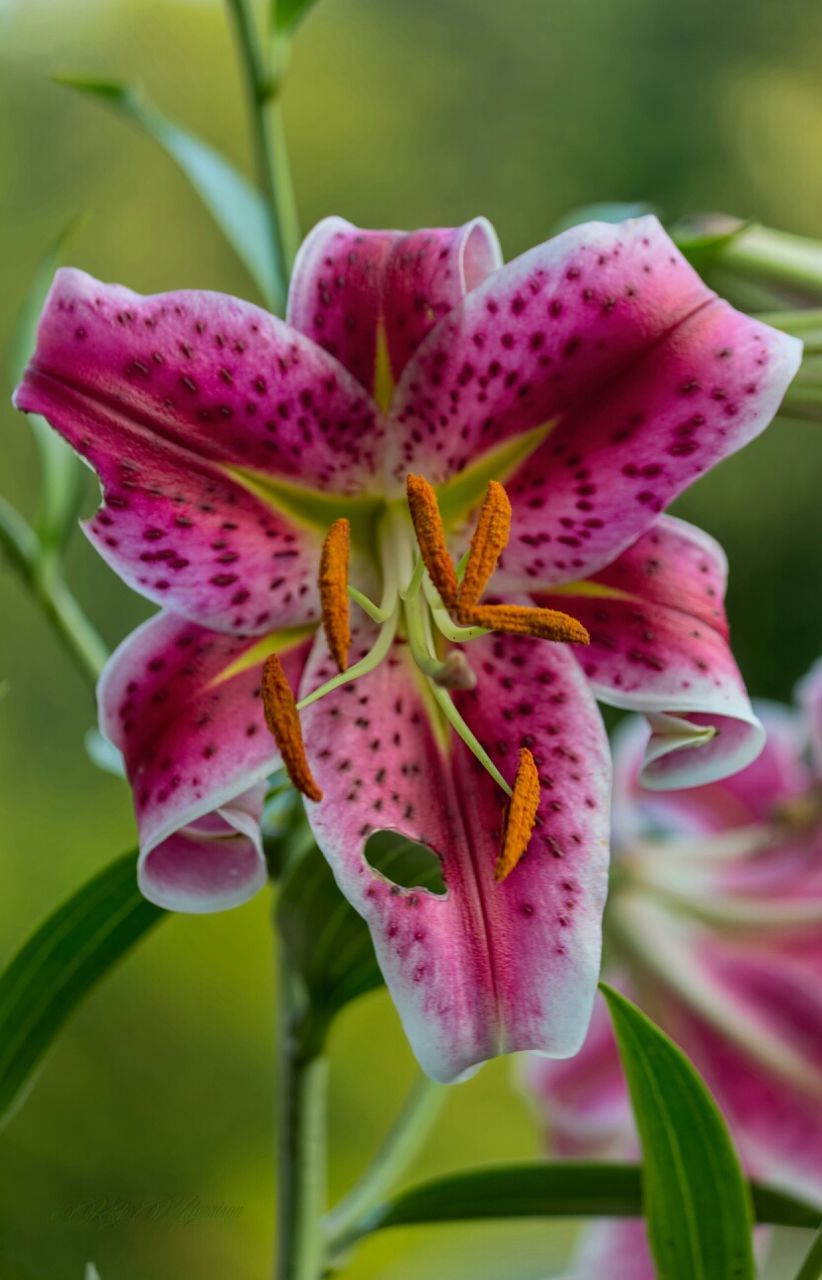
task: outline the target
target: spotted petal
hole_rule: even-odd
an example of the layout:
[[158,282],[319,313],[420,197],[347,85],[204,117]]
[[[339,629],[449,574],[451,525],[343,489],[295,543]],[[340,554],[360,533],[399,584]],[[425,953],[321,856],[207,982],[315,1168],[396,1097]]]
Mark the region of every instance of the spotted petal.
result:
[[[417,1057],[434,1079],[453,1080],[490,1056],[531,1047],[558,1057],[574,1053],[584,1037],[598,974],[601,914],[606,890],[609,763],[605,733],[583,676],[567,648],[508,637],[487,638],[472,645],[469,658],[482,672],[479,694],[460,695],[460,709],[503,773],[513,781],[519,747],[530,745],[540,770],[542,793],[537,827],[523,860],[500,885],[494,882],[505,796],[462,744],[444,738],[429,716],[429,704],[405,645],[400,644],[372,674],[314,704],[304,712],[304,729],[313,771],[326,798],[307,808],[312,827],[344,894],[369,923],[377,956]],[[370,867],[363,853],[369,833],[386,827],[425,845],[440,857],[447,895],[398,888]],[[335,670],[320,640],[302,680],[305,694]],[[354,650],[367,648],[371,636],[360,631]]]
[[305,240],[296,260],[289,293],[288,321],[343,363],[367,390],[385,404],[408,359],[435,325],[461,298],[501,265],[502,259],[495,233],[486,219],[478,218],[460,228],[405,232],[360,230],[339,217],[329,217],[318,224]]
[[140,882],[146,896],[160,905],[183,911],[212,911],[236,905],[255,893],[266,878],[258,831],[262,797],[257,785],[279,765],[279,756],[264,723],[258,679],[264,654],[277,646],[290,679],[297,683],[311,641],[299,634],[262,642],[210,632],[170,614],[159,614],[134,632],[112,656],[101,678],[99,693],[102,732],[122,751],[133,791],[140,835]]
[[85,530],[102,555],[129,584],[149,598],[215,629],[248,632],[311,621],[319,616],[314,581],[321,537],[286,513],[318,490],[317,500],[329,507],[329,494],[347,498],[371,485],[380,460],[382,427],[375,407],[342,366],[306,339],[255,306],[217,294],[182,292],[143,298],[119,286],[102,285],[80,271],[59,271],[41,317],[36,351],[15,397],[18,408],[42,414],[99,471],[106,502]]
[[801,344],[739,313],[715,298],[679,253],[654,217],[617,225],[593,223],[571,229],[493,274],[440,322],[407,365],[396,394],[390,433],[393,474],[399,484],[410,469],[441,485],[497,448],[527,445],[532,454],[509,475],[508,488],[513,506],[512,538],[503,563],[521,587],[536,579],[560,583],[587,576],[608,563],[643,532],[664,507],[699,475],[756,436],[769,423],[800,361]]
[[646,749],[640,781],[647,787],[691,787],[737,771],[749,764],[763,748],[764,731],[752,708],[729,646],[727,625],[722,605],[727,574],[725,555],[713,539],[684,521],[663,516],[611,565],[574,589],[538,597],[542,603],[571,612],[588,628],[592,641],[580,659],[599,699],[619,707],[644,711],[654,730]]

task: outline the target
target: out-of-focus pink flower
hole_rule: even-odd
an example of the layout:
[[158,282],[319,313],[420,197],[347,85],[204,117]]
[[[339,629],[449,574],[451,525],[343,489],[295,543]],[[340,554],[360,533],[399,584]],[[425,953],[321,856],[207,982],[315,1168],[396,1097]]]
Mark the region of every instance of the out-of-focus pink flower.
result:
[[[606,946],[616,984],[633,997],[687,1052],[723,1110],[748,1173],[804,1195],[822,1196],[822,664],[818,664],[800,684],[796,710],[769,704],[758,708],[769,733],[760,758],[737,775],[701,788],[651,794],[638,783],[646,728],[629,720],[615,736],[614,878],[606,918]],[[524,1068],[527,1087],[537,1102],[550,1150],[564,1156],[635,1157],[638,1145],[618,1056],[604,1003],[599,997],[582,1053],[562,1063],[531,1057]],[[588,1280],[615,1250],[627,1249],[619,1280],[643,1280],[653,1274],[641,1223],[600,1225],[585,1242],[576,1275]]]
[[[411,233],[364,232],[334,217],[318,225],[300,249],[285,323],[232,297],[187,291],[145,298],[71,270],[58,274],[41,320],[36,351],[15,398],[20,409],[43,414],[100,474],[105,502],[85,527],[90,540],[127,583],[164,608],[114,655],[99,688],[104,732],[123,750],[141,827],[140,884],[151,899],[179,910],[213,910],[238,904],[263,883],[258,786],[281,760],[264,724],[260,694],[292,775],[308,797],[308,818],[344,894],[369,923],[382,969],[419,1058],[432,1076],[449,1080],[494,1054],[528,1047],[568,1055],[582,1042],[595,990],[607,869],[610,758],[594,697],[647,713],[654,729],[644,773],[655,786],[681,786],[721,776],[751,761],[762,735],[728,647],[723,607],[725,559],[710,537],[660,513],[688,484],[767,426],[799,364],[800,344],[720,302],[686,263],[654,218],[578,227],[504,266],[490,225]],[[400,890],[371,868],[364,855],[369,835],[386,827],[431,847],[441,859],[447,894]],[[485,494],[492,506],[478,518],[473,587],[456,582],[453,563],[468,547]],[[298,691],[306,753],[302,755],[290,687]],[[348,632],[348,559],[358,609]],[[544,642],[589,638],[587,648]]]

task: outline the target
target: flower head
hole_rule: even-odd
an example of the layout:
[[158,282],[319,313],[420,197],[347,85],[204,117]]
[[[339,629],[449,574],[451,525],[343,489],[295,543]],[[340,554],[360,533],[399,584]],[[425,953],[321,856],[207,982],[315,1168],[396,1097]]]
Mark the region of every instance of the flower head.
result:
[[[232,905],[258,888],[264,872],[252,829],[235,804],[283,761],[306,798],[308,818],[343,892],[368,921],[380,963],[420,1060],[435,1078],[452,1079],[493,1054],[531,1046],[559,1056],[575,1051],[585,1032],[597,976],[606,872],[610,755],[594,696],[648,712],[655,729],[645,771],[658,786],[705,781],[748,763],[762,738],[729,651],[722,607],[725,566],[720,550],[706,535],[660,513],[689,482],[765,428],[797,366],[800,345],[722,304],[702,283],[651,217],[624,224],[579,226],[503,267],[494,233],[483,219],[451,232],[363,232],[336,218],[321,223],[305,241],[295,268],[286,324],[239,300],[191,291],[144,298],[70,270],[59,274],[46,305],[35,354],[16,397],[19,408],[43,414],[99,472],[105,500],[85,532],[123,579],[164,608],[114,655],[99,688],[103,729],[125,754],[141,832],[141,885],[152,899],[187,911]],[[366,859],[369,835],[386,827],[428,846],[441,859],[446,895],[393,886]],[[197,823],[217,812],[221,839],[204,841]]]
[[[615,865],[606,932],[615,978],[689,1054],[725,1113],[748,1173],[813,1198],[822,1194],[822,1024],[820,924],[822,920],[822,664],[800,686],[800,710],[766,706],[761,711],[769,731],[766,748],[756,761],[734,776],[698,789],[644,794],[637,781],[642,759],[642,725],[632,721],[620,735],[615,755]],[[628,1098],[604,1002],[599,1000],[582,1053],[563,1064],[532,1058],[526,1068],[526,1080],[547,1122],[550,1144],[561,1155],[633,1156],[638,1148]],[[599,1228],[585,1245],[579,1276],[620,1243],[633,1244],[633,1264],[620,1273],[633,1280],[653,1275],[639,1223]]]

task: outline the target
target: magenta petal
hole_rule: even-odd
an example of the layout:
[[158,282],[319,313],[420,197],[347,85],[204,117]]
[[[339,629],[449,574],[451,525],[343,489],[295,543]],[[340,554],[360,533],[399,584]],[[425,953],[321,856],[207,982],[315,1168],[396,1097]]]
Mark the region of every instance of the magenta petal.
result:
[[374,404],[347,372],[316,345],[272,315],[247,302],[217,293],[183,291],[143,297],[119,285],[106,285],[75,269],[58,271],[39,323],[36,350],[17,395],[18,408],[41,413],[39,401],[49,383],[57,406],[64,391],[87,404],[116,411],[136,441],[147,435],[175,444],[197,458],[247,468],[325,491],[354,495],[371,482],[379,465],[382,429]]
[[801,1088],[779,1072],[768,1067],[737,1040],[733,1040],[681,1001],[668,1001],[665,1028],[684,1046],[724,1113],[748,1173],[804,1197],[819,1198],[822,1193],[822,1108],[819,1089]]
[[357,491],[371,476],[380,448],[374,408],[346,372],[305,339],[253,306],[212,294],[179,293],[144,299],[120,287],[100,285],[78,271],[61,271],[55,280],[40,324],[37,349],[15,398],[20,409],[42,413],[100,474],[106,501],[85,529],[100,553],[132,587],[157,602],[214,629],[251,633],[318,619],[316,579],[320,537],[238,483],[228,468],[242,466],[344,493]]
[[651,898],[622,897],[616,903],[618,929],[632,939],[632,949],[643,966],[644,1007],[688,1053],[712,1090],[731,1127],[747,1169],[754,1175],[778,1181],[804,1192],[822,1190],[822,1122],[819,1118],[822,1095],[822,950],[817,929],[795,930],[776,939],[753,929],[744,935],[729,931],[726,936],[656,905]]
[[797,713],[773,704],[756,702],[755,710],[766,731],[765,745],[759,756],[743,770],[707,785],[670,791],[648,790],[640,781],[649,736],[647,725],[638,719],[627,718],[612,737],[615,776],[613,818],[615,837],[623,844],[634,834],[644,834],[652,827],[662,827],[681,832],[714,833],[771,820],[776,807],[806,791],[812,782],[809,772],[801,758],[802,728]]
[[289,293],[288,320],[346,366],[370,393],[375,389],[379,329],[383,330],[391,376],[396,382],[411,355],[434,326],[461,298],[501,265],[502,259],[494,230],[483,217],[455,229],[422,230],[409,233],[392,231],[362,231],[339,217],[330,217],[320,222],[306,238],[296,260]]
[[230,803],[169,836],[154,848],[141,854],[138,870],[139,887],[146,898],[166,909],[190,913],[216,912],[240,905],[256,894],[266,881],[267,873],[261,842],[260,822],[266,785],[263,781]]
[[[575,1052],[585,1035],[599,967],[601,916],[607,881],[607,813],[610,776],[607,742],[598,713],[575,659],[564,647],[506,638],[489,638],[473,643],[468,654],[480,674],[480,693],[461,697],[460,708],[505,775],[513,779],[519,745],[531,745],[543,785],[538,827],[522,863],[498,886],[494,876],[505,796],[460,743],[444,749],[432,730],[417,671],[402,644],[372,674],[307,708],[302,719],[311,765],[325,799],[307,808],[312,827],[344,894],[369,924],[380,965],[418,1059],[434,1079],[455,1080],[476,1064],[498,1054],[532,1047],[558,1057]],[[377,829],[392,829],[431,848],[440,857],[447,895],[398,888],[370,868],[363,855],[368,834]],[[307,693],[333,670],[320,640],[305,672],[302,690]],[[363,648],[367,636],[358,634],[351,658]]]
[[507,482],[514,509],[511,541],[503,561],[510,583],[523,587],[537,579],[557,583],[587,576],[614,558],[695,478],[754,437],[769,423],[800,361],[801,343],[738,313],[714,298],[653,217],[617,225],[593,224],[574,228],[507,265],[475,290],[436,327],[408,365],[395,395],[389,463],[399,483],[411,469],[440,484],[489,450],[543,425],[551,434]]
[[641,780],[648,787],[691,787],[736,772],[750,763],[762,748],[765,733],[751,706],[729,646],[723,605],[727,568],[723,551],[712,538],[685,522],[663,516],[613,563],[582,585],[581,593],[539,597],[552,607],[567,609],[589,629],[592,643],[579,656],[598,698],[617,707],[644,711],[654,731],[646,750]]
[[[172,885],[180,865],[191,867],[192,888],[179,890],[194,900],[214,873],[214,888],[222,905],[230,905],[219,896],[243,884],[251,894],[261,871],[253,829],[248,827],[248,810],[236,800],[280,765],[278,753],[264,723],[259,684],[261,657],[256,657],[255,639],[225,636],[200,628],[171,614],[158,614],[133,633],[110,658],[98,688],[102,732],[122,751],[134,795],[139,829],[144,883]],[[293,685],[297,684],[310,643],[296,639],[279,654]],[[220,889],[219,868],[201,861],[209,852],[203,843],[210,838],[228,879]],[[226,823],[245,838],[225,841]],[[216,832],[209,827],[209,814],[219,813]],[[204,905],[176,909],[199,910],[212,909]],[[147,890],[156,902],[161,889]]]

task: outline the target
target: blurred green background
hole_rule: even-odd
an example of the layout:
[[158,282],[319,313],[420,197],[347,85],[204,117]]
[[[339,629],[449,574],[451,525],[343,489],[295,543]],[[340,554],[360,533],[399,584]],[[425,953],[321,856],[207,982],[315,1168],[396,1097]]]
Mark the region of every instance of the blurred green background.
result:
[[[368,226],[454,224],[482,211],[495,221],[508,257],[544,238],[569,207],[601,200],[649,200],[671,215],[721,208],[805,234],[822,236],[822,9],[811,0],[693,0],[688,5],[641,0],[321,0],[298,37],[285,103],[304,228],[332,210]],[[0,1139],[0,1276],[5,1280],[79,1280],[89,1258],[105,1280],[261,1280],[269,1275],[273,1213],[272,1104],[273,983],[266,896],[249,906],[222,917],[169,919],[90,1000],[64,1034],[27,1102]],[[159,104],[247,166],[244,105],[226,18],[218,2],[178,0],[0,0],[0,348],[5,346],[36,261],[73,213],[84,215],[68,256],[91,273],[146,291],[200,285],[254,297],[253,287],[177,171],[152,145],[95,106],[48,82],[51,71],[70,70],[143,81]],[[81,880],[134,842],[127,789],[88,763],[82,737],[94,714],[88,692],[13,575],[0,568],[0,676],[9,684],[0,706],[0,959]],[[822,647],[822,543],[819,533],[822,427],[778,421],[762,440],[700,483],[677,508],[720,538],[732,559],[730,610],[738,656],[754,693],[782,698]],[[377,993],[349,1010],[333,1035],[331,1192],[338,1196],[377,1142],[415,1071],[386,995]],[[364,1245],[348,1273],[353,1280],[539,1279],[562,1263],[570,1233],[533,1225],[395,1232]],[[511,1088],[509,1065],[498,1062],[452,1092],[444,1117],[413,1175],[535,1153],[538,1143],[527,1109]],[[116,582],[77,536],[71,550],[72,577],[81,598],[111,644],[149,611]],[[30,514],[37,491],[36,457],[24,420],[1,408],[3,493]],[[191,1208],[150,1223],[141,1205],[168,1200]]]

